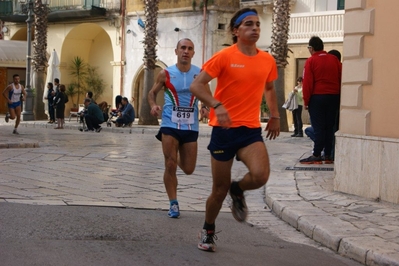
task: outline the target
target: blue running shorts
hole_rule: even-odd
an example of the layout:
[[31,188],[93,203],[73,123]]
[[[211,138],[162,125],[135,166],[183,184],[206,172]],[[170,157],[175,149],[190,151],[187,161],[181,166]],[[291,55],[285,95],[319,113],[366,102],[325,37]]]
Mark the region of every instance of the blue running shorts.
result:
[[8,106],[9,108],[14,109],[19,106],[21,106],[21,101],[17,101],[19,102],[14,102],[10,104],[8,104]]
[[161,127],[156,137],[159,141],[162,141],[162,134],[169,135],[173,137],[178,140],[180,146],[181,144],[192,142],[196,142],[198,138],[198,131],[188,130],[182,130],[166,127]]
[[233,158],[237,154],[238,150],[251,144],[259,141],[263,142],[262,133],[261,128],[250,128],[243,126],[241,127],[225,129],[221,127],[213,127],[210,142],[208,146],[208,149],[213,157],[215,159],[219,161],[227,161]]

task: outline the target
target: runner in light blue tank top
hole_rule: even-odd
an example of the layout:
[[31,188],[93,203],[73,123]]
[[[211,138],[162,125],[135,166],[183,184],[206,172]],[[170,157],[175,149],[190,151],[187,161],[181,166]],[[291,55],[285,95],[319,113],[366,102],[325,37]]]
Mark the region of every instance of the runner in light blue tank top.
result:
[[164,98],[164,102],[161,127],[169,127],[182,130],[190,130],[197,131],[199,130],[198,109],[197,99],[193,96],[189,90],[190,85],[194,79],[200,72],[200,68],[194,65],[193,64],[188,72],[182,72],[174,65],[164,70],[166,75]]
[[[151,108],[151,114],[158,118],[162,110],[162,121],[160,131],[155,137],[162,142],[162,149],[165,162],[165,167],[163,177],[165,188],[169,199],[170,205],[168,213],[168,217],[177,219],[180,215],[179,206],[177,198],[177,186],[178,184],[176,172],[178,166],[185,174],[189,175],[194,172],[196,164],[198,145],[197,141],[199,132],[199,112],[202,116],[207,117],[209,113],[208,108],[201,108],[199,111],[197,100],[190,92],[189,87],[193,81],[200,72],[200,68],[191,64],[191,60],[195,54],[194,49],[194,43],[190,40],[186,38],[180,40],[177,44],[175,51],[177,58],[176,64],[160,71],[152,88],[148,94],[148,102]],[[162,107],[156,103],[157,95],[163,88],[164,92],[164,104]]]

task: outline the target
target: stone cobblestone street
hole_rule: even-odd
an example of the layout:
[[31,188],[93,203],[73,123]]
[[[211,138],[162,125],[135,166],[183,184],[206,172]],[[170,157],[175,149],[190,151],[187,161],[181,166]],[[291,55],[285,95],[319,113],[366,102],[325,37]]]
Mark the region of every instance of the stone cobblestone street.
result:
[[[12,126],[0,126],[0,142],[3,146],[0,156],[0,201],[43,205],[100,206],[145,209],[167,209],[169,205],[162,180],[163,168],[163,157],[160,143],[154,137],[158,127],[143,127],[135,124],[132,128],[104,128],[101,133],[86,133],[78,131],[76,122],[67,122],[65,130],[55,130],[44,122],[23,122],[19,129],[20,136],[11,135]],[[399,206],[357,197],[333,191],[333,171],[326,171],[334,165],[321,165],[319,169],[306,170],[298,163],[298,159],[309,154],[312,148],[310,140],[306,138],[289,138],[290,133],[283,133],[276,141],[266,141],[270,156],[272,172],[267,186],[247,193],[246,197],[250,213],[247,222],[256,227],[274,234],[287,241],[306,244],[327,250],[326,247],[340,254],[354,259],[366,265],[399,265]],[[187,176],[178,170],[178,197],[183,216],[185,211],[203,212],[206,199],[211,189],[209,154],[206,148],[209,141],[210,128],[204,124],[200,130],[197,166],[193,175]],[[246,171],[245,165],[236,161],[233,166],[233,179],[240,179]],[[221,212],[230,212],[228,199],[226,199]],[[8,147],[21,147],[23,148],[5,149]]]

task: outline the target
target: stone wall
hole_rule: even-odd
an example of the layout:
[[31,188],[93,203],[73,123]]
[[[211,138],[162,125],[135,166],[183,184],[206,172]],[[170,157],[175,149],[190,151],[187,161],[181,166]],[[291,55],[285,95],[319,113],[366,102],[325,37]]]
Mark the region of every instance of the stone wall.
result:
[[344,54],[341,99],[340,126],[336,134],[335,167],[336,172],[334,184],[334,190],[395,203],[399,203],[399,138],[396,121],[397,107],[396,101],[399,97],[396,75],[393,70],[397,68],[396,61],[391,58],[399,39],[395,26],[399,20],[395,14],[399,7],[399,1],[392,0],[382,1],[360,0],[346,1],[344,35]]

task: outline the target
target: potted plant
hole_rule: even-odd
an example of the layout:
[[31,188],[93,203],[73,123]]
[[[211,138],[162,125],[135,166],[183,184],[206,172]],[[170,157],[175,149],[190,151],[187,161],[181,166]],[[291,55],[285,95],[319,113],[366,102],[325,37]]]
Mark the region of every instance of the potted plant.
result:
[[104,93],[105,87],[105,83],[101,76],[98,72],[98,67],[94,67],[89,65],[87,67],[87,71],[88,75],[86,76],[84,81],[88,89],[89,87],[92,92],[93,92],[93,97],[94,101],[98,101],[96,100]]
[[69,67],[70,73],[75,79],[74,83],[76,91],[77,97],[77,102],[80,103],[80,96],[84,90],[84,83],[85,79],[87,76],[88,72],[87,70],[88,66],[81,57],[77,56],[72,61],[72,65]]
[[74,96],[77,94],[76,85],[73,83],[72,83],[67,86],[66,94],[71,101],[73,105],[71,109],[72,112],[77,111],[78,109],[77,105],[74,100]]
[[261,118],[261,122],[267,122],[269,118],[269,113],[270,111],[267,104],[264,96],[263,95],[261,104],[260,108]]

